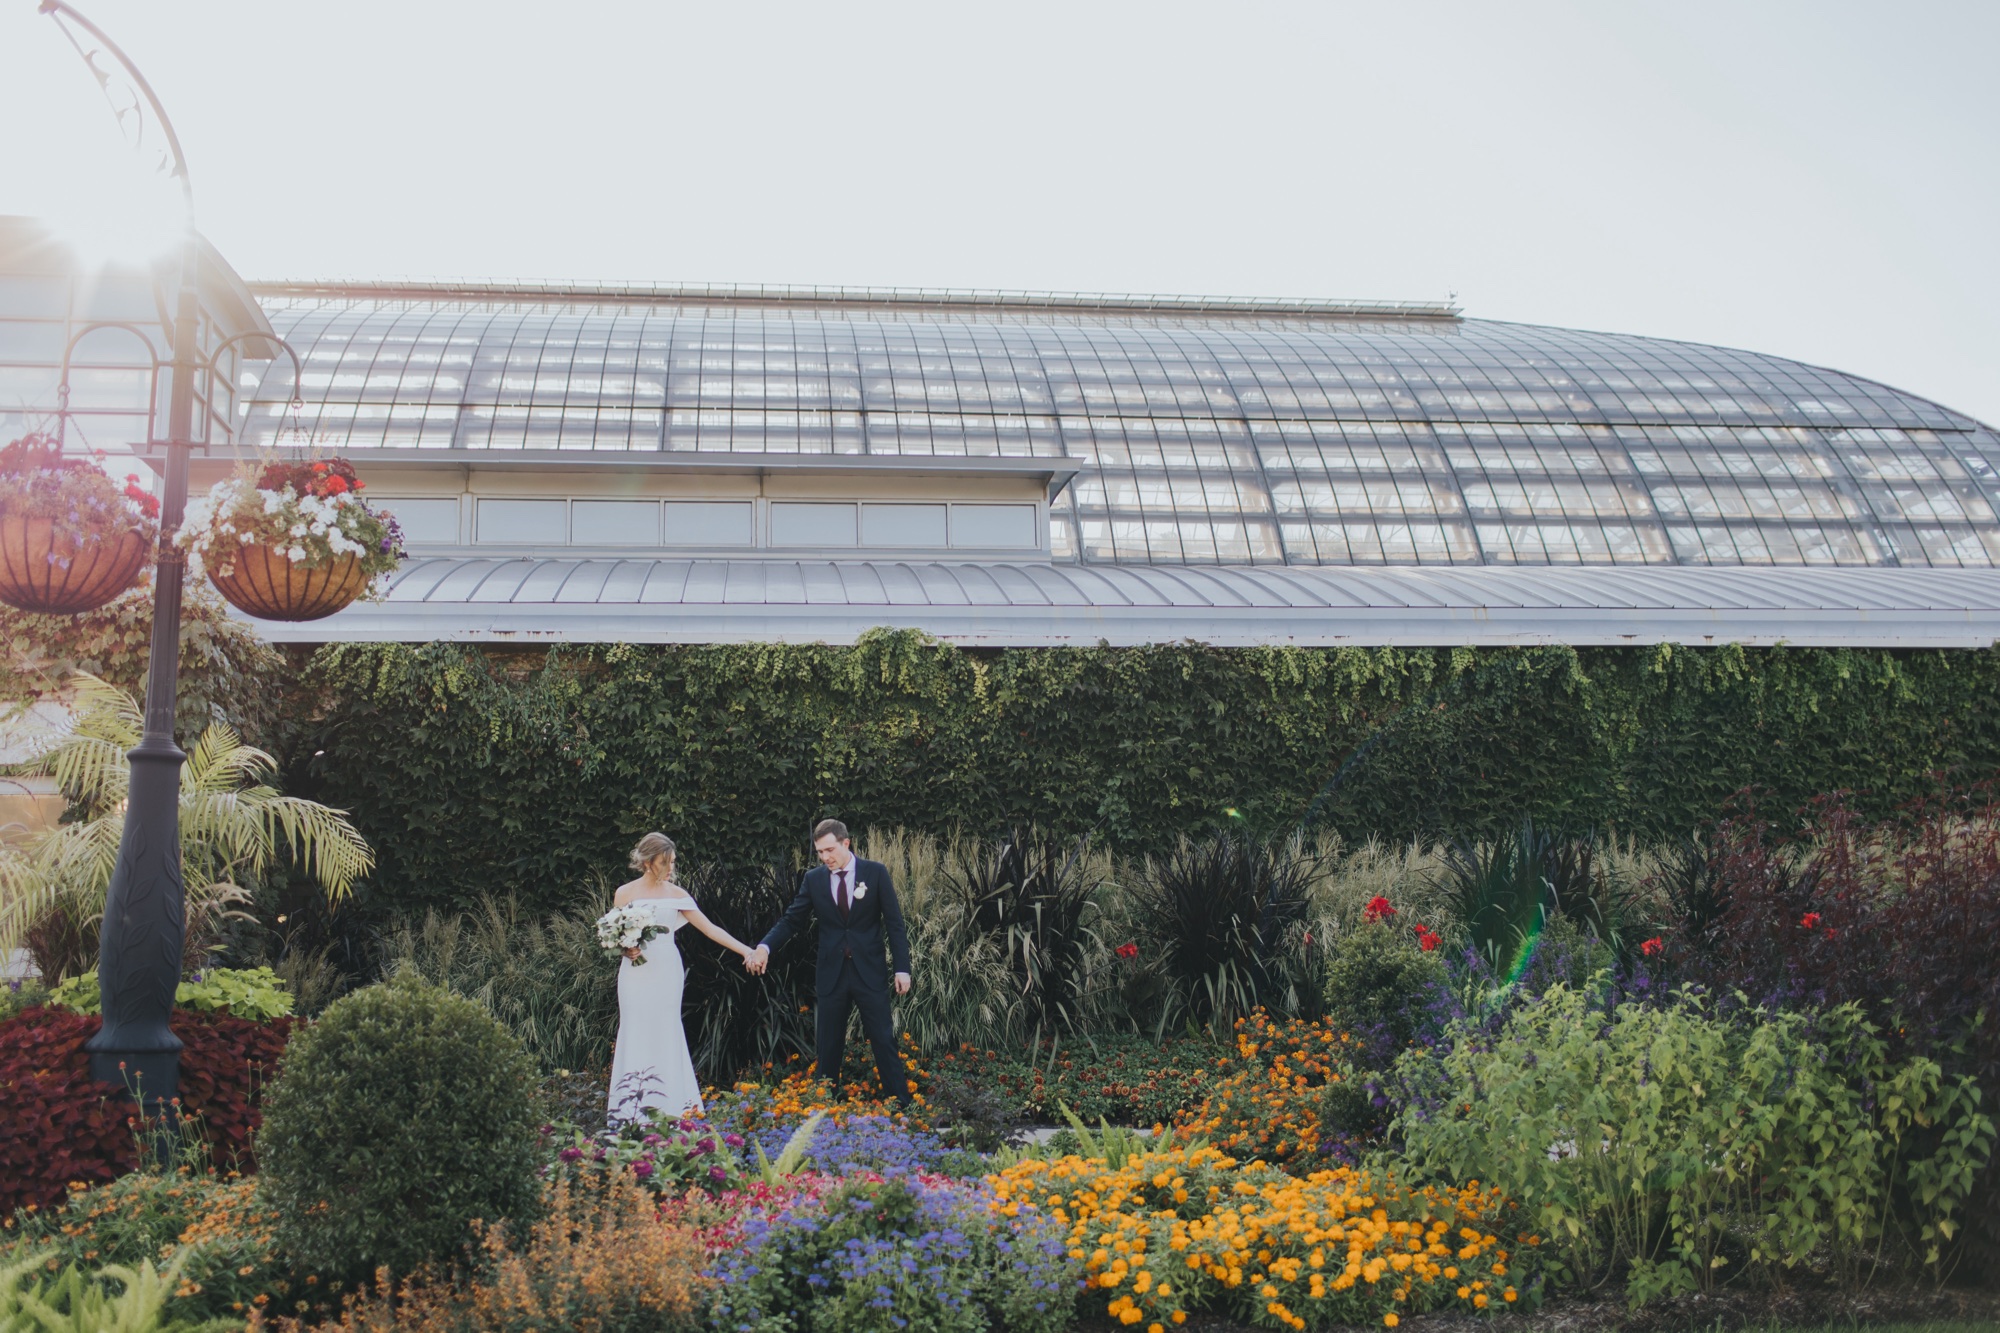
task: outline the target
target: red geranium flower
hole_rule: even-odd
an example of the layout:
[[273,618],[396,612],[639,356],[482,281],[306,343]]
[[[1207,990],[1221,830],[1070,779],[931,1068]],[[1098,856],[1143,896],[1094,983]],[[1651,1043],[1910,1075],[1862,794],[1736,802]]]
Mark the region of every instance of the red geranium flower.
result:
[[128,474],[127,484],[122,493],[128,498],[133,501],[148,518],[158,517],[160,505],[159,499],[141,487],[137,474]]
[[1662,938],[1657,936],[1646,940],[1641,944],[1640,949],[1643,956],[1648,957],[1656,956],[1662,952],[1664,947]]
[[1421,923],[1416,925],[1414,929],[1420,949],[1424,951],[1435,951],[1441,942],[1441,937]]
[[1370,899],[1364,908],[1363,919],[1367,922],[1382,921],[1396,914],[1396,910],[1385,897],[1378,895]]
[[1136,943],[1128,942],[1117,946],[1114,951],[1117,956],[1127,960],[1136,958],[1139,951]]
[[1808,912],[1802,917],[1800,925],[1807,929],[1817,928],[1821,920],[1820,914],[1816,912]]

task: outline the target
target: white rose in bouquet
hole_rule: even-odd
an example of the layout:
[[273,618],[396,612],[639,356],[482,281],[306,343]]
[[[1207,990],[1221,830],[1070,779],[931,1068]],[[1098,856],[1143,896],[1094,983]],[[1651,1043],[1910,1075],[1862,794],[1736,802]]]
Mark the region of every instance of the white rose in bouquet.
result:
[[[661,933],[650,906],[643,904],[631,904],[623,907],[615,907],[596,921],[596,933],[600,947],[608,954],[621,955],[628,948],[640,948]],[[646,959],[643,953],[630,961],[635,966],[644,965]]]

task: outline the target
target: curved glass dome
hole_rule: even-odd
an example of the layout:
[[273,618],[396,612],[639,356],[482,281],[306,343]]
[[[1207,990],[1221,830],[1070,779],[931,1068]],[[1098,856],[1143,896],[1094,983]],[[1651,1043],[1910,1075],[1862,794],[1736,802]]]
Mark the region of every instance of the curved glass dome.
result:
[[[1127,564],[1579,564],[1990,566],[2000,563],[2000,438],[1978,422],[1892,388],[1774,357],[1686,343],[1458,318],[1445,308],[873,293],[257,286],[271,323],[304,357],[303,424],[329,448],[461,451],[562,450],[1070,458],[1081,470],[1050,512],[1056,559]],[[257,407],[245,438],[267,444],[289,423],[282,408]],[[278,361],[254,396],[285,399],[289,365]]]

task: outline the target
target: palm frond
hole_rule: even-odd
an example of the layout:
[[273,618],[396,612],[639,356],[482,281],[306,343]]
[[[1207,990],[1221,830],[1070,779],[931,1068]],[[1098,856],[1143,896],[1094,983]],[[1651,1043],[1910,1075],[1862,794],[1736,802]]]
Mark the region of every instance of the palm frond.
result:
[[234,866],[260,872],[269,864],[273,853],[272,831],[260,814],[249,793],[235,791],[183,792],[178,806],[184,865],[201,866],[217,875],[225,873],[223,867]]
[[[282,794],[264,781],[278,770],[272,755],[245,744],[234,730],[218,722],[203,730],[182,769],[178,816],[190,930],[213,932],[248,896],[240,881],[264,873],[282,853],[301,866],[334,902],[350,895],[356,882],[373,869],[373,853],[343,812]],[[0,948],[18,947],[35,922],[63,902],[85,920],[100,916],[122,837],[129,773],[127,753],[141,738],[143,720],[137,703],[124,691],[88,673],[76,673],[69,681],[75,720],[68,734],[33,762],[32,771],[54,778],[70,801],[72,822],[43,833],[0,870]]]
[[64,893],[93,915],[99,912],[115,866],[122,831],[119,819],[102,818],[50,828],[34,845],[30,856],[35,874],[62,887]]
[[354,884],[374,869],[373,851],[343,812],[307,800],[270,793],[270,788],[256,788],[242,796],[257,795],[252,803],[268,826],[275,825],[294,858],[334,901],[350,895]]
[[277,761],[266,752],[244,744],[233,729],[222,723],[214,723],[205,729],[188,756],[182,775],[182,790],[229,790],[258,785],[277,770]]
[[34,760],[29,769],[39,775],[53,777],[73,805],[88,815],[111,809],[125,798],[129,773],[125,754],[140,738],[143,722],[136,704],[123,690],[87,673],[77,673],[70,678],[73,720],[66,737]]
[[0,844],[0,957],[7,956],[25,943],[29,930],[61,900],[61,894],[57,885],[37,873],[27,855],[10,845]]

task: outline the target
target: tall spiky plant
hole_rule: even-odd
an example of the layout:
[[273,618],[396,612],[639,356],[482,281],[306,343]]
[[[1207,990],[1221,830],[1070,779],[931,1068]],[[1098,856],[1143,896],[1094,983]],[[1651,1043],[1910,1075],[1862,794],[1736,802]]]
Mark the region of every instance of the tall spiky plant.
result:
[[1145,857],[1132,887],[1162,971],[1171,983],[1175,1004],[1162,1011],[1161,1033],[1177,1008],[1194,1022],[1222,1035],[1234,1020],[1260,1005],[1296,1013],[1301,1008],[1300,965],[1294,930],[1308,916],[1313,885],[1323,872],[1319,854],[1300,838],[1266,841],[1223,832],[1197,840],[1183,839],[1163,857]]
[[1021,1026],[1036,1044],[1044,1037],[1076,1030],[1082,1025],[1093,956],[1102,952],[1101,940],[1091,926],[1106,879],[1101,859],[1092,852],[1088,839],[1059,840],[1030,829],[1014,831],[994,844],[963,843],[944,877],[962,908],[970,929],[1001,948]]
[[[221,926],[249,896],[244,881],[254,881],[283,859],[299,867],[336,902],[373,868],[373,852],[342,811],[282,794],[267,781],[278,768],[274,757],[244,743],[230,727],[214,722],[199,736],[182,769],[179,815],[190,951],[195,957],[215,942]],[[125,691],[85,672],[70,677],[75,722],[66,736],[26,767],[32,774],[54,778],[69,803],[69,822],[27,839],[13,858],[0,862],[0,955],[21,946],[38,923],[58,912],[92,924],[101,916],[120,841],[129,776],[126,754],[140,740],[143,718],[137,703]]]

